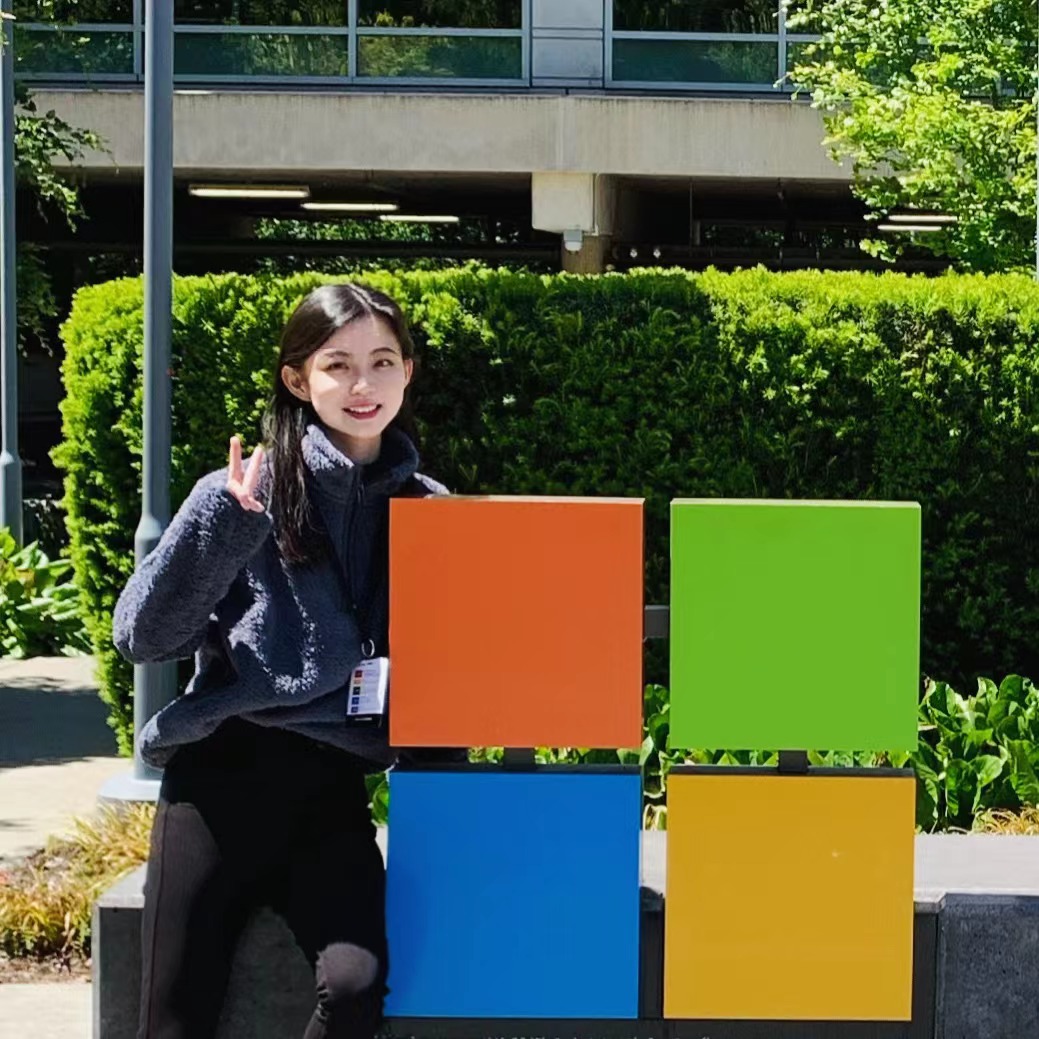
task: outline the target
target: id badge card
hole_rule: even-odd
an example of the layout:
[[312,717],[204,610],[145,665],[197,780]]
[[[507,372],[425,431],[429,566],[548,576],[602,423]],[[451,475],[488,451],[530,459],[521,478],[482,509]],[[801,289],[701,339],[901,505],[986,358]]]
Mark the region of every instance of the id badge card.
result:
[[363,659],[353,670],[348,687],[347,720],[353,723],[375,725],[380,724],[385,716],[388,686],[389,660],[385,657]]

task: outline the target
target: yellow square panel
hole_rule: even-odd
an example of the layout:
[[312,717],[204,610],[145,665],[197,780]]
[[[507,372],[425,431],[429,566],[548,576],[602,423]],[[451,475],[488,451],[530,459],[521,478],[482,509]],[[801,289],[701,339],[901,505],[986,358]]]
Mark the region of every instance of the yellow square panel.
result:
[[915,781],[910,773],[788,776],[693,770],[669,776],[668,817],[664,1014],[670,1019],[843,1020],[903,1021],[911,1018],[912,986]]

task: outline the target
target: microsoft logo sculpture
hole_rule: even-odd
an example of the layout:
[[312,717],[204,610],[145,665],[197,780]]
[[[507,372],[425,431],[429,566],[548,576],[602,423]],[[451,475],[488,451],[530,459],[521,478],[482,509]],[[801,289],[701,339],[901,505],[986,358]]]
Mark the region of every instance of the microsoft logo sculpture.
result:
[[[387,1014],[396,1017],[635,1019],[639,1016],[639,954],[641,783],[637,768],[456,765],[392,772],[387,903],[391,956]],[[640,499],[456,498],[393,501],[391,511],[391,741],[400,746],[637,747],[642,743],[643,503]],[[669,778],[663,1015],[675,1019],[909,1020],[912,978],[914,778],[903,770],[688,768],[675,769]],[[710,499],[672,502],[671,747],[806,750],[910,750],[916,746],[921,516],[917,504]]]

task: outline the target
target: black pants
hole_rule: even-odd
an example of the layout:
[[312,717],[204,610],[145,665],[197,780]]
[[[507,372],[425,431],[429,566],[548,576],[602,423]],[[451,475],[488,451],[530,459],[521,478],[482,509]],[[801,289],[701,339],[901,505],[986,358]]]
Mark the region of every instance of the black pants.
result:
[[208,1039],[215,1034],[236,941],[253,908],[268,904],[284,917],[316,973],[317,1006],[303,1039],[370,1039],[380,1023],[387,970],[383,864],[368,811],[363,773],[347,755],[291,733],[235,721],[224,724],[212,737],[177,751],[165,772],[151,841],[142,929],[142,991],[138,1039]]

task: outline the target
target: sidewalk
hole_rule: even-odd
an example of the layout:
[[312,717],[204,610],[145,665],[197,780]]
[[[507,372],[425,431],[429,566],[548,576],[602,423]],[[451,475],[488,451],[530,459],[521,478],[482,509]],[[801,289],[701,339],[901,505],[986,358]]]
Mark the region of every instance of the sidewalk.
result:
[[91,1039],[91,986],[85,982],[61,983],[0,985],[0,1039]]
[[48,836],[66,831],[73,816],[91,814],[97,806],[97,791],[110,776],[132,769],[129,760],[117,758],[115,736],[106,723],[107,711],[97,695],[93,677],[94,661],[89,657],[54,657],[24,660],[0,660],[0,863],[17,859],[42,846]]
[[[66,832],[74,816],[89,816],[97,807],[97,792],[109,777],[130,771],[131,761],[117,757],[115,737],[106,722],[107,710],[97,695],[93,677],[94,661],[88,657],[0,660],[0,867],[42,847],[48,837]],[[0,1039],[89,1039],[91,1032],[91,985],[80,980],[62,982],[0,984]]]

